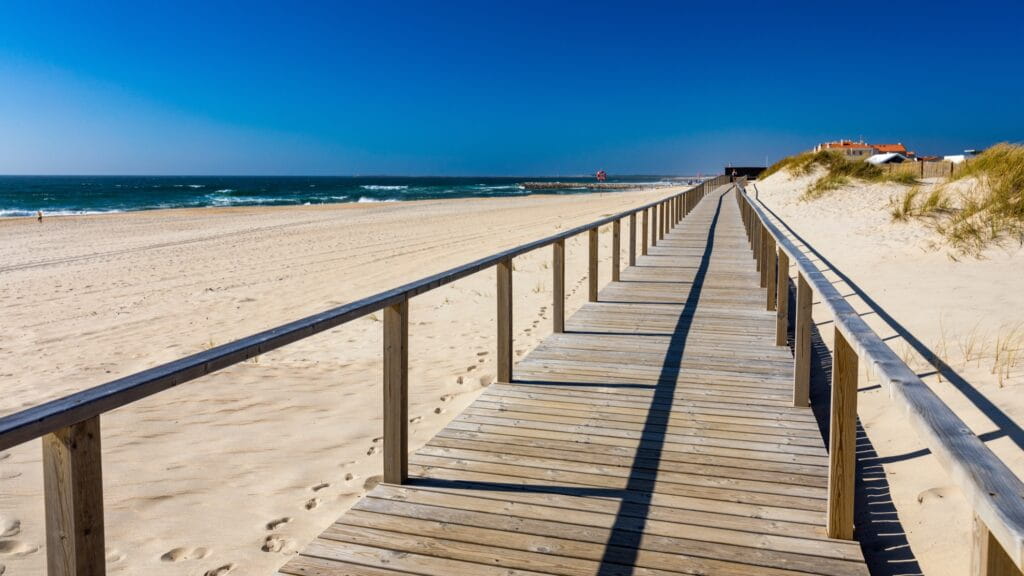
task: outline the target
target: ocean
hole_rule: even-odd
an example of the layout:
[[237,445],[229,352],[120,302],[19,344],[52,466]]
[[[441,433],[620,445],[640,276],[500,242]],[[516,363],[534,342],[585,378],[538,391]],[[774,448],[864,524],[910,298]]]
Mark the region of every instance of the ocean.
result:
[[[217,177],[155,176],[0,176],[0,217],[16,217],[35,216],[37,209],[49,215],[91,214],[156,209],[231,206],[255,206],[306,205],[336,203],[406,201],[412,200],[526,195],[532,193],[564,194],[593,192],[582,185],[594,182],[593,177],[392,177],[382,176],[360,177]],[[608,182],[640,184],[686,182],[692,179],[655,176],[608,177]],[[582,186],[572,189],[528,191],[520,184],[527,182],[578,182]]]

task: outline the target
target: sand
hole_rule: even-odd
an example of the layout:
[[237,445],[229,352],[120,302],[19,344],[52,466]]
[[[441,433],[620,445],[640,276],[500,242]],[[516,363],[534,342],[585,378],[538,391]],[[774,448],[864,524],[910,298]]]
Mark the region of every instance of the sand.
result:
[[[64,218],[0,220],[0,414],[5,414],[236,339],[659,198],[669,189],[599,194],[301,207],[172,210]],[[378,480],[381,468],[380,317],[379,313],[112,412],[102,417],[108,565],[110,574],[270,574],[332,522]],[[494,380],[495,274],[488,270],[412,300],[410,326],[410,445],[420,447]],[[42,573],[45,559],[39,441],[0,453],[0,572],[6,576]],[[521,356],[550,331],[551,249],[544,249],[515,260],[515,353]],[[585,300],[585,238],[568,241],[567,288],[570,314]],[[601,234],[601,249],[607,257],[612,237],[608,226]],[[610,279],[607,259],[602,260],[601,283]]]
[[[1024,385],[1024,360],[1006,362],[1013,349],[1024,350],[1024,251],[1014,243],[986,250],[981,259],[956,257],[928,221],[891,222],[888,200],[906,189],[892,184],[852,186],[832,192],[819,200],[803,201],[799,197],[815,176],[794,179],[782,172],[756,185],[761,201],[855,285],[829,274],[842,294],[854,294],[849,300],[878,334],[923,377],[925,381],[1019,476],[1024,477]],[[890,494],[876,482],[866,497],[867,508],[876,511],[875,518],[891,521],[885,528],[896,535],[886,543],[893,559],[904,557],[906,550],[899,550],[901,528],[924,574],[958,576],[969,572],[971,510],[946,473],[932,456],[921,452],[924,447],[883,388],[862,373],[858,413],[880,460],[865,459],[867,465],[882,463]],[[833,330],[827,310],[819,305],[814,308],[815,319],[829,347]],[[902,527],[886,518],[890,496]],[[917,573],[906,563],[897,573]],[[944,365],[944,374],[937,374],[935,364]],[[857,294],[867,294],[875,305],[867,302]],[[929,180],[924,192],[937,183]],[[927,361],[937,356],[942,362]]]

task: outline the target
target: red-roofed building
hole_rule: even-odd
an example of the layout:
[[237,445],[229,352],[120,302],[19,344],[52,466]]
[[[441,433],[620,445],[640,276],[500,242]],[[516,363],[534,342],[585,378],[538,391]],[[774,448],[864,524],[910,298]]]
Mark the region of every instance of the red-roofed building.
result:
[[839,141],[829,142],[817,145],[814,150],[816,152],[827,150],[838,152],[850,159],[864,159],[876,153],[874,147],[862,141],[841,140]]
[[875,144],[871,146],[877,150],[877,153],[898,153],[907,156],[908,152],[905,146],[901,143],[894,144]]

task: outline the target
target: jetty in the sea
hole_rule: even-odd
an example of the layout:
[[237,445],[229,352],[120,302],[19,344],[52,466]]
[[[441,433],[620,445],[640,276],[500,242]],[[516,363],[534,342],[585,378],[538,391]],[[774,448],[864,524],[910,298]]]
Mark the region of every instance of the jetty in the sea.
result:
[[524,182],[519,184],[525,189],[530,190],[616,190],[635,189],[643,187],[660,187],[673,185],[673,183],[667,182],[648,182],[640,183],[612,182],[547,182],[544,181],[540,182]]
[[[863,575],[869,573],[854,528],[858,365],[872,368],[926,445],[947,470],[975,513],[975,575],[1019,574],[1024,561],[1024,485],[863,321],[816,266],[745,192],[745,181],[718,177],[664,199],[474,261],[454,269],[0,419],[0,450],[43,437],[48,572],[52,575],[104,575],[105,555],[100,417],[107,412],[369,314],[383,312],[384,481],[280,569],[286,575],[397,575],[572,576],[712,574],[735,575]],[[498,380],[431,440],[409,453],[408,428],[409,299],[469,275],[495,273]],[[552,251],[554,332],[519,362],[513,363],[513,259],[540,248]],[[809,407],[813,299],[822,303],[832,316],[831,407],[821,423]],[[570,318],[565,315],[565,241],[579,234],[588,238],[588,302]],[[611,228],[612,252],[603,259],[599,253],[598,230]],[[600,266],[611,266],[611,282],[602,288],[597,281]],[[283,457],[279,466],[303,466]]]

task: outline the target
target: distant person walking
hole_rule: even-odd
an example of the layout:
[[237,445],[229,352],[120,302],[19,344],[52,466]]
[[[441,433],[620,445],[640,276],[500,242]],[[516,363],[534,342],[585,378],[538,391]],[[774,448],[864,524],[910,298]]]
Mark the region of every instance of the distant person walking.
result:
[[40,223],[42,223],[43,219],[43,214],[41,210],[37,210],[37,221]]

